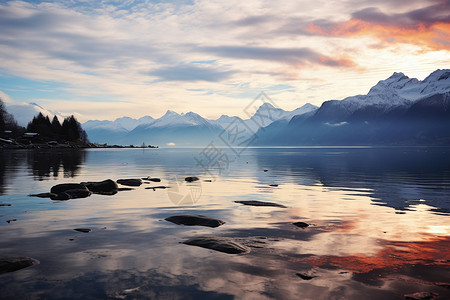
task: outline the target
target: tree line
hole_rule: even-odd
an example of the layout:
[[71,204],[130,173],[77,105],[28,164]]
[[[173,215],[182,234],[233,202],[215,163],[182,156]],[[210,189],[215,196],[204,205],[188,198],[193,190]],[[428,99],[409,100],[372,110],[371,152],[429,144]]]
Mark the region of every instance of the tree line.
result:
[[0,98],[0,138],[21,138],[26,132],[31,133],[36,133],[37,137],[36,139],[43,142],[48,141],[56,141],[60,143],[69,142],[81,143],[85,144],[89,142],[86,133],[82,128],[80,124],[73,115],[65,118],[62,123],[59,120],[55,115],[52,120],[47,116],[45,116],[41,113],[35,116],[28,124],[26,128],[19,126],[12,115],[8,113],[2,100]]

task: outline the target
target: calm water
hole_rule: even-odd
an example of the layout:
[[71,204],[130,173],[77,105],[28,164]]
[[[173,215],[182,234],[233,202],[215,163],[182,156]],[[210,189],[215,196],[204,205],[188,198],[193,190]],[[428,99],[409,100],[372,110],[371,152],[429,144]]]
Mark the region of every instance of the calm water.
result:
[[[40,264],[14,272],[0,275],[0,297],[4,299],[335,299],[404,299],[403,295],[420,291],[433,292],[443,299],[450,298],[450,149],[432,148],[392,148],[388,149],[354,148],[277,148],[273,149],[241,149],[236,152],[224,149],[219,158],[211,159],[216,153],[193,149],[101,149],[81,151],[0,151],[0,203],[9,203],[13,206],[0,206],[0,256],[29,256],[39,260]],[[93,195],[89,198],[55,201],[27,196],[28,194],[46,192],[54,185],[59,183],[147,177],[161,177],[162,183],[145,184],[130,191],[123,191],[113,196]],[[251,248],[251,253],[240,255],[227,254],[179,243],[189,238],[204,235],[230,237]],[[178,226],[163,219],[176,214],[200,214],[224,220],[226,224],[217,228]],[[283,204],[288,208],[240,206],[236,200],[260,200]],[[187,184],[183,181],[185,176],[199,176],[201,181]],[[153,191],[144,187],[166,184],[170,189]],[[292,223],[299,220],[312,225],[305,229],[295,227]],[[310,280],[301,279],[296,273],[318,276]],[[73,228],[91,228],[89,233],[75,232]]]

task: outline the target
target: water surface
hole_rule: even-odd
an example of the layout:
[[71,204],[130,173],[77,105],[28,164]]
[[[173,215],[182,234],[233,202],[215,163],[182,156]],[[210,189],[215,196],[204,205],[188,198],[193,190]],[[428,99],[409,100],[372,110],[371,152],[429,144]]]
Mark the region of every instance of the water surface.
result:
[[[6,299],[142,299],[150,298],[199,299],[404,299],[403,295],[420,291],[433,292],[443,299],[449,297],[450,235],[450,148],[345,148],[275,148],[221,149],[220,157],[202,149],[118,149],[1,151],[0,156],[0,203],[8,203],[13,206],[0,206],[0,256],[29,256],[39,260],[40,264],[14,272],[0,275],[0,297]],[[46,192],[54,185],[59,183],[147,177],[160,177],[163,182],[146,184],[129,191],[124,191],[112,196],[100,195],[66,201],[55,201],[27,196],[28,194]],[[252,249],[249,254],[233,255],[182,244],[188,237],[205,236],[230,237]],[[178,226],[163,219],[176,214],[200,214],[224,220],[226,224],[217,228]],[[243,206],[233,201],[258,200],[283,204],[288,208]],[[185,176],[199,176],[201,180],[193,183],[184,183]],[[291,224],[299,221],[311,224],[305,230]],[[156,185],[170,186],[165,190],[144,189]],[[75,232],[73,228],[91,228],[89,233]],[[315,276],[312,280],[303,280],[297,273]]]

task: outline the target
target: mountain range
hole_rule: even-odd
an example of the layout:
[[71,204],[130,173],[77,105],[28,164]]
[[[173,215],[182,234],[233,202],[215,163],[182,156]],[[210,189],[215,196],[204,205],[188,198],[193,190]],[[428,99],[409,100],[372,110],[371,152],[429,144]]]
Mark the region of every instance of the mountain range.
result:
[[366,95],[358,95],[339,100],[326,101],[313,113],[294,116],[289,122],[283,121],[278,121],[258,130],[255,145],[282,145],[286,146],[311,145],[450,145],[450,70],[436,70],[422,81],[407,76],[402,73],[395,73],[387,79],[379,81]]
[[[251,140],[254,146],[343,145],[450,145],[450,69],[434,71],[422,81],[409,77],[402,73],[396,73],[372,87],[367,94],[348,97],[342,100],[327,100],[319,107],[308,103],[292,111],[286,111],[268,102],[263,103],[250,118],[244,119],[234,116],[223,115],[215,120],[208,120],[193,112],[179,113],[169,110],[159,119],[147,116],[137,119],[124,116],[113,121],[105,120],[90,120],[81,125],[92,142],[127,145],[139,145],[143,143],[162,146],[204,146],[212,141],[227,144],[222,137],[225,135],[232,136],[238,133],[241,140]],[[44,115],[64,117],[57,113],[46,110],[35,103],[19,105],[8,105],[7,110],[13,114],[20,125],[26,120],[31,120],[34,115],[41,111]]]
[[127,145],[131,144],[136,145],[143,143],[157,145],[197,146],[202,145],[207,145],[215,138],[225,131],[232,133],[238,131],[241,138],[249,139],[256,133],[259,128],[266,126],[277,120],[289,120],[295,115],[300,115],[317,109],[315,105],[307,104],[293,111],[286,111],[266,102],[260,106],[251,118],[244,120],[236,116],[231,116],[223,115],[215,120],[208,120],[193,112],[183,113],[180,114],[173,111],[169,110],[161,117],[157,119],[147,116],[137,119],[133,119],[128,117],[124,117],[111,121],[106,121],[91,120],[82,124],[83,128],[87,133],[90,140],[99,143],[118,144]]

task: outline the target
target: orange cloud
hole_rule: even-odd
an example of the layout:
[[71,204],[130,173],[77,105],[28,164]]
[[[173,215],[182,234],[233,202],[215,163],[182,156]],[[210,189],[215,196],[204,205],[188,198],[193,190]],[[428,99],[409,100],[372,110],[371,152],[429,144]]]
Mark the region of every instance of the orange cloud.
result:
[[358,36],[375,36],[384,43],[406,43],[428,48],[432,50],[450,50],[450,23],[439,22],[431,24],[424,22],[412,25],[384,24],[379,24],[357,19],[352,19],[348,21],[325,25],[317,25],[313,23],[308,24],[305,31],[310,34],[329,36],[341,36],[345,37]]

